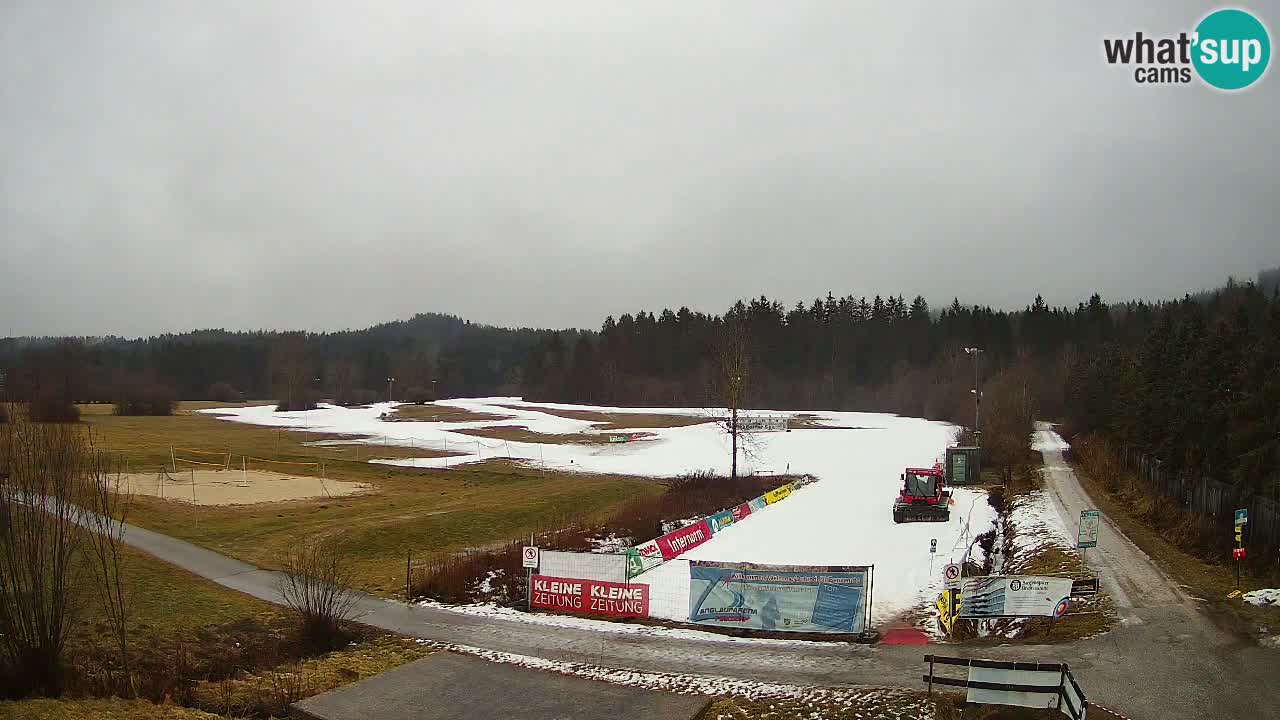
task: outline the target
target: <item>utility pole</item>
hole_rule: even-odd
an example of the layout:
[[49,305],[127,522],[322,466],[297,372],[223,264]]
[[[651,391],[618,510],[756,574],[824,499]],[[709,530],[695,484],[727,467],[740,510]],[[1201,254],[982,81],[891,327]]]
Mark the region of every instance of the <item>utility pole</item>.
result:
[[392,389],[395,378],[393,377],[387,377],[388,387],[388,403],[392,402]]
[[965,347],[964,352],[972,356],[974,360],[974,387],[972,391],[975,399],[974,438],[975,446],[980,446],[980,404],[982,394],[980,388],[979,363],[980,355],[983,351],[981,348],[973,347]]
[[438,379],[431,379],[432,387],[433,402],[438,401],[439,397],[437,387]]

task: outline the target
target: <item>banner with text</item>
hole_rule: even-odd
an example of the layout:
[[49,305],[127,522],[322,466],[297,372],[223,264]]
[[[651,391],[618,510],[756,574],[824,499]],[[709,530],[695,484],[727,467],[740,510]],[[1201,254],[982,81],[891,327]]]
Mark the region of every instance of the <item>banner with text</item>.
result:
[[713,533],[717,533],[735,522],[734,514],[730,511],[726,510],[715,514],[709,517],[708,521]]
[[790,484],[786,484],[770,491],[763,496],[767,504],[774,504],[786,498],[791,494],[792,488]]
[[752,509],[749,503],[743,503],[733,508],[730,512],[731,512],[735,522],[739,522],[752,513]]
[[866,598],[870,568],[863,566],[786,566],[690,561],[690,621],[700,624],[773,631],[820,633],[859,633],[864,630],[867,616]]
[[531,579],[530,607],[563,612],[571,612],[598,615],[609,617],[647,617],[649,613],[649,586],[642,584],[626,584],[610,582],[534,575]]
[[662,536],[655,541],[661,552],[663,559],[670,560],[699,545],[710,539],[712,535],[711,528],[706,518],[695,523]]
[[1009,617],[1059,617],[1066,613],[1073,582],[1071,578],[1028,576],[988,576],[964,579],[958,616],[964,619]]

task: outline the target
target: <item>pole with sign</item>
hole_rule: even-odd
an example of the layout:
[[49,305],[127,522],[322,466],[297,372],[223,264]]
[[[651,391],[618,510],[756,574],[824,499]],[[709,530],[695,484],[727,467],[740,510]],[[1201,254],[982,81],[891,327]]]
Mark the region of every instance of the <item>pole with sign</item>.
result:
[[930,540],[930,576],[932,572],[933,563],[936,552],[937,542],[937,538]]
[[1080,514],[1078,533],[1077,546],[1081,551],[1082,561],[1086,555],[1087,549],[1097,546],[1100,527],[1100,516],[1097,510],[1083,510]]
[[526,588],[528,608],[531,610],[532,595],[531,588],[531,581],[533,570],[539,567],[539,548],[533,545],[534,539],[532,533],[530,536],[530,545],[522,548],[522,564],[526,571]]
[[1248,513],[1247,508],[1237,509],[1234,513],[1234,537],[1236,545],[1233,549],[1233,558],[1235,559],[1236,581],[1235,586],[1237,590],[1240,588],[1240,561],[1246,557],[1245,548],[1243,544],[1243,527],[1248,521]]

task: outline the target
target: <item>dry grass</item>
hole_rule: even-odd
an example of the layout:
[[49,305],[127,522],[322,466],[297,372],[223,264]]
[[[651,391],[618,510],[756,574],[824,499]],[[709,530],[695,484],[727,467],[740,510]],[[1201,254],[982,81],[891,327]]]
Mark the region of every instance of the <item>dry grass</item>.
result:
[[[603,433],[572,433],[552,434],[536,432],[522,426],[505,425],[480,428],[457,429],[452,432],[490,439],[517,442],[526,442],[544,444],[609,444],[610,435]],[[648,439],[654,436],[650,433],[621,433],[631,442]]]
[[712,421],[713,417],[651,413],[612,413],[597,411],[566,409],[554,409],[539,407],[527,407],[512,405],[499,405],[503,407],[526,411],[531,410],[565,418],[598,423],[595,429],[604,431],[629,429],[686,427]]
[[[328,478],[375,485],[370,494],[235,507],[200,507],[138,495],[131,519],[141,525],[264,567],[277,567],[284,550],[297,539],[344,530],[361,590],[393,596],[403,595],[406,556],[485,546],[549,526],[550,521],[565,517],[604,519],[629,498],[660,493],[662,488],[646,478],[549,472],[509,463],[486,463],[445,470],[418,470],[329,458],[325,461]],[[226,422],[203,414],[180,414],[169,417],[125,417],[92,414],[86,418],[102,442],[137,469],[167,464],[170,446],[233,452],[233,466],[239,455],[294,461],[316,461],[318,449],[302,444],[334,436]],[[372,447],[375,457],[423,456],[422,449]]]
[[462,408],[445,405],[431,404],[418,405],[414,404],[403,404],[396,407],[389,419],[393,421],[448,422],[492,421],[512,419],[513,416],[473,411]]
[[212,714],[202,711],[170,705],[159,705],[140,700],[112,699],[75,700],[58,700],[44,699],[13,702],[0,702],[0,719],[5,720],[222,720],[222,716]]

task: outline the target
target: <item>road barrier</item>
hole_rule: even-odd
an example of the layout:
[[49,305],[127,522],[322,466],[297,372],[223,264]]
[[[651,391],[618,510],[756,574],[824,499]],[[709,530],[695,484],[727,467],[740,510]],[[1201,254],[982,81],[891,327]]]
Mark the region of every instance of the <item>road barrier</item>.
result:
[[[1023,663],[927,655],[923,658],[929,663],[928,673],[923,676],[931,695],[934,685],[965,688],[967,692],[966,701],[971,703],[1005,705],[1058,710],[1072,720],[1085,720],[1088,706],[1087,699],[1065,663]],[[963,679],[935,675],[935,665],[967,667],[967,677]]]

